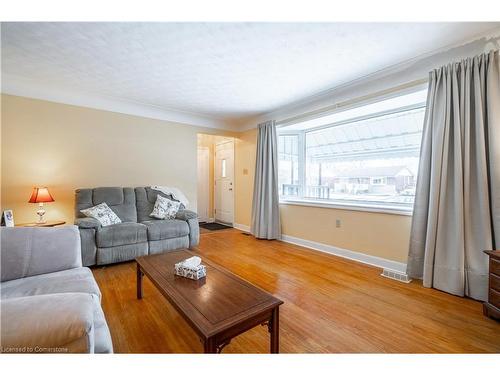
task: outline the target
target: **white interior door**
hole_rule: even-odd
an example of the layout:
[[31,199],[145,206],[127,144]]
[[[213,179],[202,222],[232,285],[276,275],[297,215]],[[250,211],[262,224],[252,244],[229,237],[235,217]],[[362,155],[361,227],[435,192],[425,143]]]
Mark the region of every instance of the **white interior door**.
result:
[[198,176],[197,191],[197,210],[199,221],[207,222],[209,218],[209,188],[210,184],[209,175],[209,170],[210,166],[209,159],[209,149],[206,147],[199,147],[198,150],[198,159],[197,172]]
[[234,211],[234,140],[229,140],[223,142],[217,143],[215,147],[215,166],[214,170],[215,180],[215,220],[233,225]]

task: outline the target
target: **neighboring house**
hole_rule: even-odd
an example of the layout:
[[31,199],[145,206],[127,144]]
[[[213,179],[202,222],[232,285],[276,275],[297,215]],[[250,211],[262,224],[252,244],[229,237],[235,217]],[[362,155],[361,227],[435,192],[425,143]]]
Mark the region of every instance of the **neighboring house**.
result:
[[415,175],[405,166],[391,166],[389,167],[372,167],[355,169],[339,172],[333,180],[333,188],[336,193],[343,193],[356,194],[361,193],[384,194],[397,194],[409,188],[415,187]]

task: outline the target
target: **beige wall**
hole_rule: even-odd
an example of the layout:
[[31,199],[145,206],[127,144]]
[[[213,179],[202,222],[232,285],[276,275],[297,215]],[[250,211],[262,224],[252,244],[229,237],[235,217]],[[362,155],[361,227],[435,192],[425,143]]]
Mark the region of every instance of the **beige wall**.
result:
[[235,204],[235,223],[247,226],[250,226],[251,216],[251,210],[253,195],[253,189],[255,166],[257,129],[253,129],[249,131],[241,133],[236,140],[235,145],[235,189],[236,193]]
[[[399,215],[315,207],[292,205],[280,205],[282,228],[283,234],[384,258],[405,263],[407,258],[411,217]],[[236,143],[236,180],[237,194],[235,223],[250,226],[257,131],[254,129],[249,131],[242,133]],[[336,219],[341,219],[341,228],[336,228]],[[243,175],[243,169],[247,169],[249,174]]]
[[[195,127],[92,109],[6,95],[2,95],[2,142],[1,209],[13,208],[16,223],[35,221],[37,206],[27,203],[33,186],[48,186],[56,201],[47,205],[47,219],[63,219],[69,222],[73,221],[74,189],[80,187],[111,186],[135,186],[156,184],[173,185],[183,190],[195,209],[197,184],[197,133],[228,135],[232,134],[205,128]],[[411,217],[406,216],[312,207],[281,205],[283,234],[288,235],[402,262],[406,261]],[[235,135],[235,223],[250,226],[254,176],[257,129]],[[335,228],[335,219],[342,220],[342,228]]]
[[[341,248],[405,263],[407,259],[411,217],[399,215],[327,208],[292,205],[280,205],[282,228],[284,234]],[[336,219],[341,220],[341,228],[336,228]]]
[[48,186],[56,202],[46,205],[48,220],[62,219],[72,223],[74,215],[74,190],[79,187],[114,186],[144,186],[155,184],[174,186],[182,189],[192,203],[191,208],[196,209],[197,179],[197,133],[233,134],[209,129],[68,105],[7,95],[2,95],[2,135],[1,142],[2,164],[1,209],[14,209],[14,216],[17,223],[36,221],[36,205],[27,203],[33,186]]

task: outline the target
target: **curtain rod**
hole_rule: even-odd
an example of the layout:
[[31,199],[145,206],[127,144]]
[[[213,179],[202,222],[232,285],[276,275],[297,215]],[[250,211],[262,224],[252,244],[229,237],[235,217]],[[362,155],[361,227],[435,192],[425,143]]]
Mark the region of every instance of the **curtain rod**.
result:
[[277,127],[290,125],[309,119],[319,117],[328,113],[332,113],[356,104],[369,101],[372,99],[383,97],[388,97],[398,92],[414,89],[419,86],[427,84],[428,78],[416,80],[388,89],[379,91],[352,99],[348,99],[344,101],[337,103],[315,110],[307,112],[281,120],[276,121]]

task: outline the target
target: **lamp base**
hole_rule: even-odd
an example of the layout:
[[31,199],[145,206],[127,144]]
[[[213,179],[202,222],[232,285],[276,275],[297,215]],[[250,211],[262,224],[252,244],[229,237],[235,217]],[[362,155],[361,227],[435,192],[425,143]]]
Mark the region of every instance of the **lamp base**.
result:
[[39,217],[39,221],[38,219],[37,224],[42,224],[46,223],[46,222],[43,217],[46,211],[43,208],[43,203],[40,203],[40,207],[38,211],[37,210],[37,214]]

